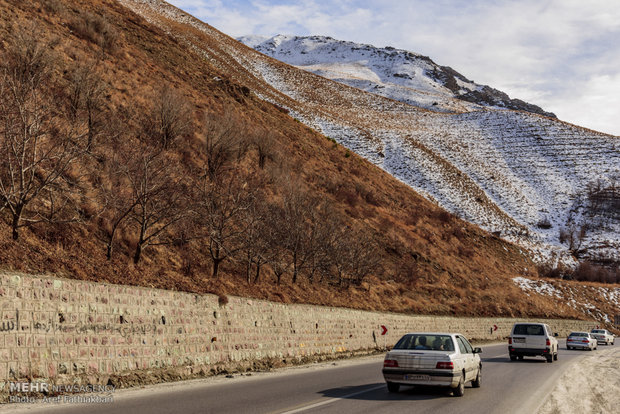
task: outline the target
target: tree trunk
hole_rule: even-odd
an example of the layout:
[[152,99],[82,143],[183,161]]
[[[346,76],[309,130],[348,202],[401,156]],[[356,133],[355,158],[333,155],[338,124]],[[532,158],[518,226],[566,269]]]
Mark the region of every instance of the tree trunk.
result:
[[294,285],[297,281],[298,274],[297,259],[297,252],[294,252],[293,257],[293,273],[292,282]]
[[219,266],[221,262],[225,259],[225,257],[221,257],[220,254],[221,250],[219,244],[213,242],[213,240],[212,239],[211,244],[209,250],[210,250],[211,256],[213,262],[212,273],[212,278],[217,278],[218,276]]
[[258,260],[256,263],[256,270],[254,279],[254,283],[257,283],[259,279],[260,276],[261,264]]
[[12,239],[14,240],[18,240],[19,236],[19,231],[18,233],[19,225],[21,218],[22,209],[20,206],[18,209],[17,207],[15,214],[13,214],[12,227]]
[[136,247],[136,251],[135,252],[133,262],[134,260],[134,264],[138,264],[139,261],[141,257],[142,251],[143,248],[142,243],[139,242]]
[[221,258],[213,258],[212,279],[213,278],[217,278],[218,276],[219,267],[220,263],[223,259]]
[[138,264],[139,260],[140,260],[145,241],[145,236],[146,230],[145,225],[143,220],[140,231],[139,239],[137,243],[136,250],[134,256],[134,264]]
[[113,241],[115,236],[116,228],[117,230],[117,225],[115,224],[110,235],[108,240],[107,247],[106,256],[107,260],[111,260],[112,253],[113,249]]
[[16,241],[17,239],[18,241],[19,235],[18,230],[15,224],[13,224],[12,233],[12,239]]
[[252,261],[250,257],[250,254],[248,254],[246,258],[246,279],[248,284],[252,283],[251,282],[251,265]]

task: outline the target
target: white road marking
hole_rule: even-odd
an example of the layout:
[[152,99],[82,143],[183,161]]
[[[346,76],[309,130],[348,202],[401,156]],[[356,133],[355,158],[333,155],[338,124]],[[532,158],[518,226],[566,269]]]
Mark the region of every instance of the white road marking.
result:
[[301,407],[293,410],[283,412],[280,414],[292,414],[302,412],[314,408],[322,406],[338,401],[338,400],[350,398],[361,394],[376,390],[382,388],[387,387],[384,384],[370,388],[350,394],[339,397],[332,398],[313,404]]

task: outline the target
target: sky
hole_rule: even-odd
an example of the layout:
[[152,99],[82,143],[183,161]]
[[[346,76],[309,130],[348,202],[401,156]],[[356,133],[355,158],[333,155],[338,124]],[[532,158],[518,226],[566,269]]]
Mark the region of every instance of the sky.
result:
[[620,135],[620,2],[616,0],[314,0],[299,1],[278,0],[166,0],[232,37],[254,34],[271,36],[276,34],[330,36],[336,39],[368,44],[379,47],[391,46],[428,56],[439,65],[449,66],[476,83],[485,84],[554,113],[562,120],[609,134]]

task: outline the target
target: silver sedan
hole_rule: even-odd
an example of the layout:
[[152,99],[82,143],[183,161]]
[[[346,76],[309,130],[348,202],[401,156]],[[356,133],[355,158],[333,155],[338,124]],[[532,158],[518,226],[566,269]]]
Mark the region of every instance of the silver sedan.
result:
[[597,341],[590,333],[586,332],[571,332],[566,341],[566,345],[567,349],[587,349],[591,351],[596,350],[598,345]]

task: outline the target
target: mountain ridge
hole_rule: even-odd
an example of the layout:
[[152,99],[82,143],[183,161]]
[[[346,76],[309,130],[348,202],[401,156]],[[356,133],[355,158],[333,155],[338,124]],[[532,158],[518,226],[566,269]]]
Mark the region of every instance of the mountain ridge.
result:
[[[456,109],[445,101],[446,98],[454,98],[481,106],[525,111],[555,118],[555,114],[548,112],[537,106],[518,99],[512,99],[505,93],[486,85],[477,84],[448,66],[440,66],[429,57],[405,50],[388,47],[381,48],[370,45],[339,40],[325,36],[294,36],[278,35],[271,37],[251,35],[237,38],[241,42],[264,54],[289,64],[336,81],[376,94],[428,109],[450,112]],[[470,106],[467,110],[475,110]]]

